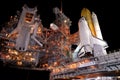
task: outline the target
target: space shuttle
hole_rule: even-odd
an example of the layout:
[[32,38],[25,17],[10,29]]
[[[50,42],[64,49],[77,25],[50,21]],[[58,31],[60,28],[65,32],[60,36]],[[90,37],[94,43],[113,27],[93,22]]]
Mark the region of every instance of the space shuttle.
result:
[[105,55],[107,54],[106,49],[108,46],[106,41],[104,41],[102,36],[99,24],[97,17],[97,16],[94,12],[90,13],[90,12],[87,8],[83,8],[82,12],[81,13],[81,17],[78,22],[79,31],[78,31],[79,33],[80,43],[74,51],[73,54],[73,60],[76,61],[80,58],[86,55],[86,54],[90,54],[95,57]]

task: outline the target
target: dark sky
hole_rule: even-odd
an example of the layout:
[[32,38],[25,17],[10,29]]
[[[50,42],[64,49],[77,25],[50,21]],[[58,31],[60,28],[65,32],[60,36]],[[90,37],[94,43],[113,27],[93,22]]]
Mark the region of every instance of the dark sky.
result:
[[107,50],[109,51],[111,50],[115,50],[120,48],[119,41],[120,41],[119,36],[120,32],[119,31],[119,21],[120,17],[119,13],[119,5],[117,4],[118,2],[112,0],[112,1],[105,2],[104,0],[16,0],[15,1],[9,0],[10,1],[3,0],[5,1],[1,2],[0,9],[1,10],[0,15],[0,24],[8,20],[11,15],[15,15],[17,10],[21,11],[24,4],[26,4],[30,7],[34,7],[37,6],[38,8],[38,14],[40,14],[41,19],[44,26],[47,27],[48,27],[51,22],[53,22],[54,18],[54,15],[52,11],[54,7],[56,7],[60,8],[61,6],[61,1],[62,1],[62,7],[63,11],[67,17],[68,16],[71,19],[72,23],[71,29],[71,33],[73,33],[77,31],[78,30],[78,26],[77,24],[80,17],[80,15],[82,8],[86,7],[87,8],[91,11],[94,11],[96,14],[98,18],[101,29],[103,36],[104,40],[108,43],[109,47]]

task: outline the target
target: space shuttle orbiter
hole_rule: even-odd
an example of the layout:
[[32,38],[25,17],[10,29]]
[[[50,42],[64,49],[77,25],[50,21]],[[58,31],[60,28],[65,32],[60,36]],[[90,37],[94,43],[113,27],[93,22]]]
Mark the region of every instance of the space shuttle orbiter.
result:
[[83,8],[82,12],[81,13],[81,17],[79,21],[78,20],[79,33],[80,43],[77,47],[73,53],[73,59],[74,61],[79,60],[76,58],[81,57],[88,53],[92,54],[94,56],[98,56],[105,55],[107,54],[105,49],[108,47],[107,43],[103,40],[101,32],[98,21],[98,20],[96,15],[93,11],[91,15],[90,11],[86,8]]

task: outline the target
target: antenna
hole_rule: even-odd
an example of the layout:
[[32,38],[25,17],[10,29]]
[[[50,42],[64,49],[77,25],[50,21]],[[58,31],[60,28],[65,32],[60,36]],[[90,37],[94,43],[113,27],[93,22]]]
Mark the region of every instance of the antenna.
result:
[[61,7],[60,5],[61,9],[60,10],[62,14],[63,11],[62,6],[63,8],[62,4],[62,0],[61,1]]

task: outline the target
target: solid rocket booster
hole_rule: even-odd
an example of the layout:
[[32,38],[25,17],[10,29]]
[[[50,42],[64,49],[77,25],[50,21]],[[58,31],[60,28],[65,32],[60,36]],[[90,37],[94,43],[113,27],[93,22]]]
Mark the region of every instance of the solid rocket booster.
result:
[[93,11],[92,13],[92,17],[93,23],[96,33],[96,37],[103,40],[102,34],[101,31],[99,24],[98,19],[95,13]]
[[[94,26],[96,33],[96,37],[102,40],[103,40],[102,34],[101,31],[98,20],[97,16],[93,11],[92,13],[92,18]],[[101,53],[103,53],[103,55],[106,55],[107,53],[105,49],[104,48],[104,47],[97,45],[94,46],[99,47],[97,48],[101,49]],[[97,53],[96,51],[95,53]],[[97,50],[97,49],[96,48],[96,50]]]

